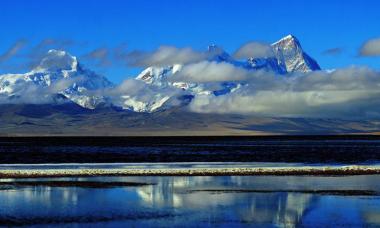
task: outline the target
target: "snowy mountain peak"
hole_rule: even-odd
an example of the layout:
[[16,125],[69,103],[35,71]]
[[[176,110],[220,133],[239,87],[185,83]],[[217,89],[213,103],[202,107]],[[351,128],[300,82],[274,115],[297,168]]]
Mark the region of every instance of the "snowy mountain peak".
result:
[[278,44],[279,43],[289,43],[298,44],[298,45],[300,44],[299,41],[294,35],[290,34],[282,38],[276,42],[271,45],[274,46]]
[[41,60],[40,64],[32,71],[37,72],[42,72],[40,71],[49,72],[53,72],[65,70],[66,71],[74,71],[78,70],[79,64],[76,57],[75,57],[64,51],[51,49],[53,50],[49,50],[45,57]]
[[299,41],[294,35],[289,35],[272,44],[273,51],[278,61],[278,65],[282,68],[286,69],[286,72],[290,73],[297,72],[302,72],[304,73],[321,69],[317,62],[304,52]]
[[223,62],[232,62],[234,61],[232,57],[222,48],[221,47],[214,44],[208,46],[208,52],[210,57],[209,59],[210,61]]
[[54,50],[50,50],[42,60],[38,66],[31,71],[24,74],[14,74],[0,75],[0,97],[8,98],[7,102],[15,101],[14,97],[19,98],[17,102],[31,102],[28,100],[37,100],[30,95],[31,91],[39,91],[33,96],[40,95],[38,102],[54,103],[57,95],[62,96],[71,101],[85,108],[94,109],[99,104],[104,102],[105,98],[101,96],[93,95],[92,92],[98,90],[112,87],[114,85],[104,77],[86,69],[80,67],[77,58],[64,51]]
[[136,78],[137,80],[141,80],[149,84],[153,84],[161,86],[165,83],[163,82],[166,81],[167,77],[176,73],[182,69],[182,65],[180,64],[174,64],[176,65],[165,67],[149,67],[147,68],[139,74]]

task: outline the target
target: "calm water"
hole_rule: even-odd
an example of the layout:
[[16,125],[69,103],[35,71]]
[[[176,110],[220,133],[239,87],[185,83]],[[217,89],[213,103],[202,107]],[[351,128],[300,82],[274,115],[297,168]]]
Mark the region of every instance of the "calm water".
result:
[[[366,176],[327,177],[307,176],[283,176],[173,177],[109,177],[30,179],[0,179],[0,226],[59,227],[224,227],[380,227],[380,175]],[[90,137],[0,138],[0,169],[125,168],[151,168],[257,167],[298,166],[306,165],[380,164],[380,138],[366,136],[344,137],[309,137],[167,137],[156,138],[142,137],[96,138]],[[63,165],[54,163],[73,163]]]
[[[49,226],[70,227],[128,227],[132,226],[141,227],[192,227],[196,226],[239,227],[337,227],[380,226],[380,174],[371,176],[323,177],[298,176],[280,177],[271,176],[243,177],[122,177],[32,179],[18,180],[9,180],[3,179],[0,189],[0,224],[4,226],[12,226],[19,225],[39,227]],[[141,186],[96,186],[92,185],[72,186],[66,186],[61,183],[78,183],[78,181],[85,183],[107,182],[118,183],[123,182],[148,184]],[[310,193],[310,190],[324,190],[317,194]],[[14,185],[15,181],[23,181],[22,185]],[[58,182],[63,185],[58,187],[51,183]],[[364,190],[354,192],[346,190]],[[3,182],[14,183],[8,185]]]

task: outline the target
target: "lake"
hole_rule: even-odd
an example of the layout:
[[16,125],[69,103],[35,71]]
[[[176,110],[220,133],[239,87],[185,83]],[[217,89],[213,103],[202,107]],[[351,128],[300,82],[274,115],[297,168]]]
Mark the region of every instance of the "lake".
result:
[[[0,226],[52,227],[221,227],[380,227],[380,175],[332,176],[258,176],[112,176],[93,177],[0,179]],[[0,170],[113,169],[183,169],[272,167],[335,166],[363,164],[373,166],[380,166],[380,138],[371,136],[295,136],[293,137],[171,137],[152,138],[148,137],[121,137],[117,138],[99,137],[74,137],[0,138]]]
[[327,177],[305,176],[238,176],[200,177],[107,177],[28,179],[2,179],[0,187],[0,224],[4,226],[15,226],[48,227],[53,225],[60,227],[142,227],[191,227],[195,226],[244,227],[252,226],[259,227],[335,227],[380,226],[380,175],[361,176]]

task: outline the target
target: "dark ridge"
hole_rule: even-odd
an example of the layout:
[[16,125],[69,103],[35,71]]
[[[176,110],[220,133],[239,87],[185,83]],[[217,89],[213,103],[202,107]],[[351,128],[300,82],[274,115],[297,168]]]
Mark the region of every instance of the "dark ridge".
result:
[[265,136],[253,137],[249,136],[225,137],[8,137],[0,137],[0,164],[11,164],[66,163],[107,163],[154,162],[297,162],[310,164],[315,163],[364,164],[376,162],[380,162],[380,136],[373,136],[354,135],[356,136]]

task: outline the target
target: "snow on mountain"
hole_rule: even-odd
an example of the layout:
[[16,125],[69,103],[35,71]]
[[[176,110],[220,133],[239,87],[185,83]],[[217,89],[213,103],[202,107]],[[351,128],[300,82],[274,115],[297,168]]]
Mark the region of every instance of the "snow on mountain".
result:
[[[135,79],[143,81],[148,84],[160,87],[173,87],[181,89],[189,92],[193,94],[211,94],[215,92],[206,85],[201,83],[193,83],[177,81],[171,81],[170,77],[176,73],[181,71],[184,66],[180,64],[176,64],[176,65],[164,67],[158,67],[152,66],[147,68],[138,75]],[[227,62],[237,66],[243,66],[243,63],[241,63],[232,58],[230,55],[221,48],[215,45],[209,45],[208,48],[208,61],[223,62]],[[230,83],[222,83],[221,85],[222,87],[216,92],[229,90],[232,87]]]
[[178,93],[172,89],[165,90],[165,76],[171,75],[180,70],[181,65],[175,65],[169,69],[163,68],[147,68],[138,78],[150,84],[151,89],[145,85],[138,91],[122,91],[115,94],[111,90],[116,87],[103,76],[98,75],[91,71],[83,68],[76,58],[64,51],[50,50],[37,66],[29,72],[22,74],[12,74],[0,75],[0,103],[60,103],[65,101],[59,95],[87,109],[94,109],[101,104],[116,106],[122,109],[138,112],[151,112],[156,111],[170,103],[181,103],[181,101],[176,101],[173,95]]
[[[248,70],[263,70],[283,75],[284,74],[297,72],[304,73],[321,69],[317,62],[304,52],[297,38],[292,35],[289,35],[270,45],[273,49],[274,56],[266,58],[248,58],[246,62],[238,61],[221,48],[215,45],[210,45],[208,48],[209,57],[208,61],[221,62],[227,62],[237,67],[241,67]],[[176,73],[181,71],[184,65],[172,65],[174,66],[160,67],[151,66],[146,69],[136,77],[137,80],[141,80],[148,84],[163,88],[174,87],[183,89],[193,95],[212,95],[219,96],[230,93],[241,87],[245,83],[227,82],[222,82],[217,85],[213,84],[197,83],[192,83],[170,80],[170,77]]]
[[296,37],[292,35],[289,35],[272,44],[273,49],[277,60],[280,67],[286,69],[286,73],[300,72],[304,73],[321,69],[317,62],[304,52],[302,48],[300,43]]
[[[49,50],[45,57],[41,60],[40,64],[33,69],[34,72],[53,72],[62,71],[67,72],[74,71],[78,70],[79,66],[79,64],[76,57],[72,56],[66,52],[64,51],[56,50],[52,49],[54,50]],[[69,76],[66,74],[67,75],[62,75],[65,77]]]
[[9,97],[9,102],[13,102],[15,98],[19,98],[19,102],[52,102],[56,94],[61,94],[70,100],[85,108],[94,109],[100,103],[104,102],[104,97],[90,94],[97,90],[113,87],[112,83],[102,76],[98,75],[91,71],[82,68],[77,59],[66,52],[55,50],[50,50],[47,54],[41,61],[39,65],[29,72],[24,74],[12,74],[0,75],[0,97]]
[[[64,51],[50,50],[37,67],[25,74],[12,74],[0,75],[0,102],[46,103],[62,101],[56,98],[58,94],[85,108],[94,109],[100,104],[108,104],[136,112],[153,112],[171,106],[188,104],[195,95],[202,95],[221,96],[238,90],[244,83],[225,81],[226,82],[201,83],[173,81],[172,76],[181,71],[185,66],[180,64],[164,67],[149,66],[135,78],[138,83],[121,92],[108,94],[103,92],[112,90],[115,86],[104,77],[82,67],[77,58]],[[298,72],[304,73],[320,69],[318,63],[305,53],[296,37],[289,35],[272,44],[274,56],[266,58],[249,58],[245,61],[238,61],[221,48],[215,45],[210,45],[207,51],[208,57],[205,61],[221,63],[227,63],[249,70],[263,70],[282,74]]]
[[253,70],[259,70],[272,71],[279,74],[286,74],[287,72],[286,67],[280,65],[278,59],[274,57],[270,57],[272,58],[249,58],[247,61],[245,68]]
[[220,47],[214,44],[210,45],[209,44],[207,51],[208,49],[209,57],[210,55],[209,61],[224,62],[228,62],[232,63],[237,62],[232,56],[225,51]]
[[250,68],[255,70],[262,69],[268,71],[272,71],[279,74],[284,74],[297,72],[304,73],[321,69],[317,62],[304,52],[302,48],[300,43],[296,37],[292,35],[289,35],[270,45],[273,49],[274,57],[264,58],[248,58],[246,68]]
[[169,77],[177,72],[181,70],[182,66],[181,64],[176,64],[176,65],[165,67],[149,67],[140,73],[136,78],[136,79],[141,80],[147,83],[147,84],[151,84],[159,86],[164,86],[167,79]]
[[160,95],[162,94],[158,94],[153,97],[153,98],[146,102],[142,101],[135,97],[129,95],[125,95],[121,97],[124,101],[122,105],[123,109],[130,110],[136,112],[152,112],[156,111],[162,107],[170,98],[170,96]]
[[[317,62],[304,52],[297,38],[292,35],[288,35],[271,45],[276,56],[267,58],[250,58],[245,62],[240,62],[236,60],[221,48],[215,45],[210,45],[208,48],[209,55],[210,57],[208,61],[225,62],[231,63],[235,66],[242,67],[249,70],[262,70],[271,71],[280,74],[299,72],[305,73],[321,69]],[[159,86],[167,85],[166,81],[169,77],[182,69],[182,65],[177,64],[172,66],[160,67],[151,66],[146,69],[135,78],[141,80],[149,84],[153,84]],[[176,82],[171,85],[182,87],[180,88],[187,89],[193,87],[183,82]]]

